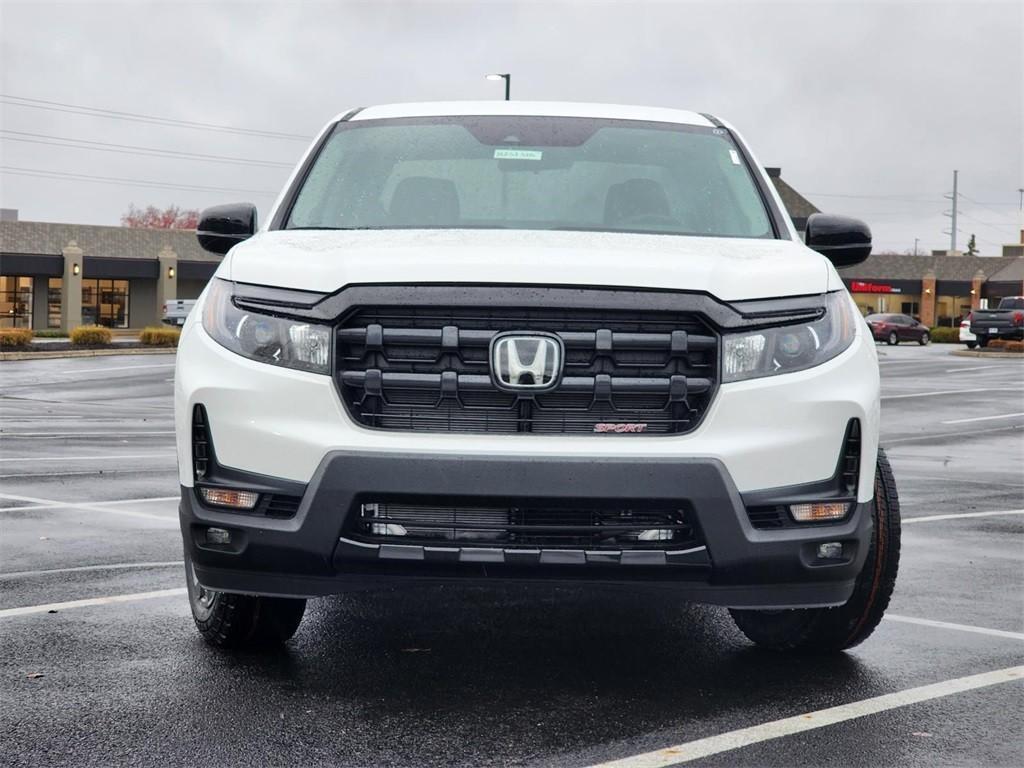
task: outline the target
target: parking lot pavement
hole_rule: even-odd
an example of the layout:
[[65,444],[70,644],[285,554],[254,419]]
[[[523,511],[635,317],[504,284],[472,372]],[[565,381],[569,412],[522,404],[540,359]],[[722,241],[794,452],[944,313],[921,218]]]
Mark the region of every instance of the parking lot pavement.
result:
[[719,609],[678,604],[667,596],[578,588],[549,591],[507,587],[390,589],[311,601],[305,622],[285,651],[228,656],[206,647],[193,629],[183,590],[171,403],[170,359],[120,357],[0,363],[0,747],[6,765],[588,765],[619,759],[622,766],[663,765],[700,755],[704,765],[1024,765],[1024,684],[1005,670],[1024,665],[1024,362],[951,357],[947,346],[879,348],[883,380],[883,440],[899,483],[905,524],[901,572],[888,619],[864,645],[836,658],[796,658],[754,650]]

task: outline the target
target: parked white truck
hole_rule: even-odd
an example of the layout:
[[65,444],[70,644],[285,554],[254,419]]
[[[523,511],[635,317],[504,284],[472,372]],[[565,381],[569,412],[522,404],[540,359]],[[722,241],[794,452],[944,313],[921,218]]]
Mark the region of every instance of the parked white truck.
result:
[[861,221],[816,213],[800,241],[770,181],[735,129],[712,116],[677,110],[559,103],[491,102],[379,106],[342,113],[317,136],[261,228],[252,205],[223,205],[204,212],[197,236],[206,249],[227,255],[183,327],[175,383],[182,527],[192,611],[202,636],[219,647],[284,641],[297,630],[307,599],[373,583],[514,581],[613,584],[664,590],[664,598],[727,605],[743,633],[763,646],[814,652],[848,648],[871,634],[887,606],[896,575],[900,540],[899,504],[890,468],[879,446],[879,378],[874,342],[833,266],[858,263],[871,252],[870,231]]

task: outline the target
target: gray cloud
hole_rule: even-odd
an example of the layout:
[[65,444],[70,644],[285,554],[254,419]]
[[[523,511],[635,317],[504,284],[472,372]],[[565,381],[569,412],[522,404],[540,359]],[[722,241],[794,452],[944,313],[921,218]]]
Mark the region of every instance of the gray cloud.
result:
[[[690,108],[719,114],[739,127],[764,163],[783,166],[783,176],[821,208],[861,216],[871,222],[880,248],[905,250],[919,237],[922,248],[943,247],[951,172],[959,168],[964,192],[961,243],[973,232],[987,255],[1017,236],[1017,188],[1024,186],[1024,7],[1019,3],[627,3],[278,3],[32,3],[0,4],[0,91],[7,94],[197,121],[313,135],[328,118],[348,107],[385,102],[499,97],[501,85],[482,80],[487,71],[511,71],[514,98],[616,102]],[[0,143],[1,165],[190,185],[268,191],[253,198],[265,213],[287,170],[126,155],[4,141]],[[303,143],[143,124],[12,106],[2,105],[3,129],[221,155],[294,162]],[[130,202],[200,207],[245,196],[234,192],[165,190],[4,174],[0,192],[2,206],[20,208],[23,218],[113,224]]]

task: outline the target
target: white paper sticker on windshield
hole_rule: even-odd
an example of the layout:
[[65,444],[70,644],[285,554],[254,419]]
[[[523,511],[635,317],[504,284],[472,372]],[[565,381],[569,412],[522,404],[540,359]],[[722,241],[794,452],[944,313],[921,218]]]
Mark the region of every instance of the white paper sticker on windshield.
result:
[[508,148],[499,148],[494,150],[494,159],[519,160],[541,160],[543,155],[543,151]]
[[730,149],[729,152],[731,160],[734,165],[741,165],[740,159],[736,150]]

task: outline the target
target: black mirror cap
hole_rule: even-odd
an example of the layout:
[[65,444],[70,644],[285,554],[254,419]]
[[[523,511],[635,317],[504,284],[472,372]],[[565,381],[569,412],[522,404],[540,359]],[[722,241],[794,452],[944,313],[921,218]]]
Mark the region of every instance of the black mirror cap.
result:
[[257,218],[257,208],[249,203],[233,203],[210,207],[202,211],[196,233],[199,244],[205,250],[213,253],[224,254],[233,246],[251,237],[256,232]]
[[805,241],[809,247],[825,256],[837,267],[844,267],[859,264],[867,259],[872,249],[872,237],[870,229],[863,221],[849,217],[829,214],[815,213],[807,219]]

